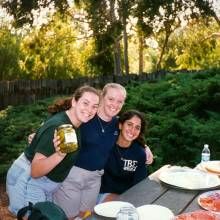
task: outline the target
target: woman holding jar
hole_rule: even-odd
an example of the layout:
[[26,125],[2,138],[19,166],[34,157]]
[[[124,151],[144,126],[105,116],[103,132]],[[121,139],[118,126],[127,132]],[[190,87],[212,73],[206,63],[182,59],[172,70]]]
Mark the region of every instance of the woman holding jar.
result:
[[6,182],[7,191],[9,198],[9,211],[16,215],[19,209],[25,206],[30,202],[34,203],[42,201],[51,200],[53,192],[57,190],[63,180],[65,179],[74,163],[78,154],[79,150],[67,154],[60,151],[56,151],[53,144],[54,132],[61,124],[69,124],[73,126],[76,131],[79,147],[81,146],[79,138],[79,134],[80,132],[78,128],[82,123],[86,123],[93,118],[97,111],[99,103],[99,93],[93,87],[87,86],[83,86],[76,90],[72,98],[65,103],[65,107],[66,111],[59,112],[51,116],[38,130],[31,143],[22,154],[12,165],[8,171]]

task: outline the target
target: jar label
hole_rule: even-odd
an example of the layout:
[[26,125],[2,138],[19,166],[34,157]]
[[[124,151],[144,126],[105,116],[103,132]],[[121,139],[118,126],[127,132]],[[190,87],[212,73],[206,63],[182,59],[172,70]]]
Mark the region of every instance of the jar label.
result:
[[202,154],[202,161],[205,162],[209,161],[210,159],[210,155],[208,154]]
[[77,137],[75,132],[71,132],[63,134],[65,135],[65,143],[77,143]]

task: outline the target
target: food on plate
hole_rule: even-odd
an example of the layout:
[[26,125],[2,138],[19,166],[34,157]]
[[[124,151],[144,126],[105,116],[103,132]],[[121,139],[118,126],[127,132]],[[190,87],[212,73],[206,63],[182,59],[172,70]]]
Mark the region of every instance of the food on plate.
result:
[[220,176],[220,161],[210,161],[205,163],[204,162],[204,166],[207,171],[219,174]]
[[203,207],[203,208],[211,211],[220,212],[220,190],[216,191],[212,191],[204,193],[199,197],[198,201],[201,207]]
[[213,213],[208,211],[207,211],[200,210],[196,211],[188,213],[184,213],[175,217],[174,216],[174,220],[220,220],[220,217],[217,215]]

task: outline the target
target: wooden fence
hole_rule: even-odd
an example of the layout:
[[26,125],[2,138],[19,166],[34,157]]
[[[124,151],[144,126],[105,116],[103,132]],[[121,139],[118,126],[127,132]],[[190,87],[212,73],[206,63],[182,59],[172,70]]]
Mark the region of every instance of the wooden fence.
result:
[[165,73],[156,73],[136,75],[138,74],[131,74],[124,76],[93,77],[95,78],[84,77],[75,79],[61,80],[46,79],[38,80],[24,80],[4,81],[0,81],[0,111],[10,105],[15,106],[21,104],[28,104],[32,103],[36,100],[56,95],[71,94],[75,91],[74,90],[80,86],[85,84],[93,86],[97,88],[101,88],[107,83],[112,82],[116,82],[125,85],[132,81],[139,81],[152,80],[158,78]]

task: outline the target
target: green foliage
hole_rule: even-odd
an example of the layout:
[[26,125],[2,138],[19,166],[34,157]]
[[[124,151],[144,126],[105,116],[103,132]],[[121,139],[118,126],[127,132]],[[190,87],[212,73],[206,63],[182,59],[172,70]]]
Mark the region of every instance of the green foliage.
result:
[[167,53],[165,55],[162,64],[162,68],[171,70],[182,69],[195,70],[213,68],[219,68],[220,66],[219,56],[220,56],[220,38],[214,35],[219,32],[219,27],[215,21],[211,20],[206,23],[202,20],[197,22],[190,24],[184,28],[178,30],[171,36],[167,47],[168,47]]
[[48,78],[52,79],[67,78],[69,79],[81,75],[80,69],[78,67],[80,62],[79,55],[79,50],[77,47],[76,38],[76,34],[74,30],[70,21],[69,17],[62,18],[59,14],[53,15],[53,20],[48,24],[43,26],[40,30],[36,28],[31,31],[24,39],[22,43],[22,48],[26,55],[25,59],[21,61],[22,65],[21,66],[24,71],[33,79]]
[[167,75],[163,80],[157,82],[135,83],[127,87],[128,91],[128,97],[126,102],[125,109],[135,108],[145,113],[147,121],[149,121],[148,130],[146,134],[146,139],[153,152],[156,157],[153,169],[157,169],[162,165],[169,163],[170,164],[193,166],[200,162],[201,151],[204,144],[206,143],[210,145],[212,159],[218,159],[220,155],[219,147],[220,143],[220,71],[214,69],[206,72],[187,74],[180,73]]
[[[123,110],[128,109],[136,109],[144,112],[148,124],[148,128],[145,137],[155,157],[155,161],[153,165],[149,167],[152,172],[167,163],[171,164],[189,166],[193,167],[200,162],[201,152],[204,144],[209,144],[211,151],[211,159],[216,160],[220,158],[220,152],[219,148],[220,142],[220,69],[212,69],[208,71],[195,73],[183,73],[169,74],[161,80],[148,81],[144,82],[132,82],[127,86],[128,96]],[[36,130],[47,117],[47,106],[53,102],[54,98],[42,100],[30,105],[14,107],[9,106],[7,109],[0,111],[0,127],[1,131],[0,136],[0,161],[1,159],[0,173],[6,171],[9,165],[23,150],[27,143],[27,135]]]
[[0,80],[10,80],[18,78],[18,75],[23,75],[21,70],[20,69],[19,65],[19,61],[24,56],[20,49],[20,45],[21,39],[18,35],[12,34],[8,27],[7,27],[5,23],[5,27],[1,25],[0,36]]
[[1,163],[0,168],[0,175],[5,172],[13,160],[17,158],[17,157],[24,149],[27,145],[27,137],[30,133],[35,131],[40,125],[48,116],[47,110],[47,106],[52,103],[54,99],[57,99],[57,97],[53,98],[42,100],[38,101],[31,105],[23,105],[15,107],[9,106],[5,109],[0,112],[0,147],[1,145],[0,152],[0,159]]
[[89,61],[89,57],[95,56],[94,48],[95,48],[93,39],[84,39],[78,40],[79,31],[77,28],[77,24],[72,22],[71,16],[62,16],[57,13],[53,15],[51,22],[39,28],[33,28],[28,32],[23,33],[22,37],[17,34],[12,34],[12,31],[6,27],[1,29],[0,36],[0,65],[1,71],[0,76],[0,80],[25,79],[40,79],[44,78],[55,79],[70,79],[84,75],[88,76],[93,75],[97,75],[107,70],[107,67],[111,68],[114,62],[110,59],[98,59],[98,62],[105,63],[105,67],[101,71],[93,66]]

